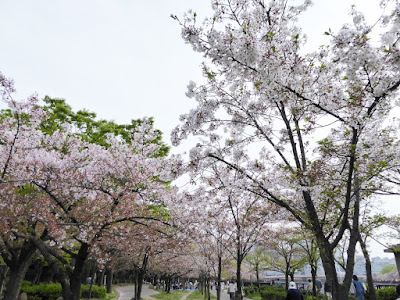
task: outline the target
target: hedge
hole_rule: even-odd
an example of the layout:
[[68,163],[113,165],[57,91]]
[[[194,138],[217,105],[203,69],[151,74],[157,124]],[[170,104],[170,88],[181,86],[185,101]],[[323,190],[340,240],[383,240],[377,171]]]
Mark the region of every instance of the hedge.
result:
[[395,300],[399,297],[398,296],[396,292],[396,287],[394,286],[392,287],[388,287],[376,290],[376,292],[378,300]]
[[[31,285],[27,282],[23,282],[20,293],[24,292],[28,295],[28,300],[54,300],[62,296],[62,289],[61,284],[57,283],[46,284],[42,283],[38,285]],[[93,285],[92,287],[92,291],[91,298],[106,298],[106,290],[105,288]],[[81,298],[87,298],[89,293],[90,285],[81,285]]]

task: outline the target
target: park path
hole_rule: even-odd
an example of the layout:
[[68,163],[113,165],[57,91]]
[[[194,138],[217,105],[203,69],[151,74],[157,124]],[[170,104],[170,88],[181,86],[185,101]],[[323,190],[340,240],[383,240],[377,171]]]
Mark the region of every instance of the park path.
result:
[[[128,285],[124,286],[119,286],[115,288],[118,292],[118,296],[117,300],[130,300],[134,298],[134,289],[135,291],[134,285]],[[158,293],[158,292],[154,290],[149,288],[149,285],[143,284],[142,289],[141,298],[144,299],[152,300],[156,300],[157,299],[151,297],[151,295],[159,294]]]
[[[129,285],[125,286],[119,286],[115,288],[118,292],[118,296],[117,300],[130,300],[135,297],[134,296],[134,285]],[[143,284],[142,289],[141,298],[147,300],[158,300],[150,296],[158,294],[159,292],[149,288],[149,285]],[[186,299],[193,291],[190,292],[185,294],[184,294],[182,298],[179,300],[186,300]]]

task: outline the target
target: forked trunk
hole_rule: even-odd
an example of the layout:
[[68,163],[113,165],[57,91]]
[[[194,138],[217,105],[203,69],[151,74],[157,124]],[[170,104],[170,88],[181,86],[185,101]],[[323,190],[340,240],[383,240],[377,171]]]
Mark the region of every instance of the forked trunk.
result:
[[21,284],[30,265],[32,260],[32,258],[36,251],[36,247],[28,242],[26,242],[22,248],[17,258],[16,256],[13,261],[6,261],[8,265],[9,269],[9,275],[10,281],[9,279],[6,285],[6,290],[3,300],[14,300],[18,299],[19,294],[21,286]]

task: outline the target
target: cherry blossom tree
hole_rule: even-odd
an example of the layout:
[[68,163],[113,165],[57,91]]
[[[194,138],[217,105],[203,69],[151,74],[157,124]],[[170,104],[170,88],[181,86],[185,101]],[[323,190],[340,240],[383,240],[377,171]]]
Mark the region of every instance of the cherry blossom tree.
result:
[[[10,268],[10,276],[16,280],[10,280],[5,299],[14,299],[18,296],[19,286],[31,258],[38,248],[48,262],[57,272],[57,279],[62,283],[64,299],[79,299],[84,264],[90,254],[100,259],[104,254],[98,244],[104,238],[112,236],[116,232],[128,234],[137,226],[152,227],[164,222],[165,218],[161,217],[159,207],[165,206],[174,199],[175,190],[167,185],[176,172],[179,161],[176,157],[166,158],[161,156],[163,144],[158,142],[159,133],[153,129],[151,121],[144,119],[132,129],[129,142],[111,134],[107,135],[105,146],[85,141],[82,137],[74,132],[69,124],[60,123],[50,132],[43,131],[43,125],[47,120],[48,114],[39,106],[36,98],[32,97],[26,102],[17,102],[11,97],[14,91],[12,82],[0,75],[2,98],[9,105],[9,110],[3,112],[1,120],[1,179],[2,233],[1,252],[3,258]],[[72,266],[65,254],[71,258]]]
[[0,92],[4,101],[9,109],[2,111],[0,121],[0,162],[1,166],[0,193],[0,203],[1,209],[0,228],[1,232],[0,251],[2,258],[10,270],[9,277],[13,279],[8,281],[5,299],[17,299],[19,292],[20,286],[32,257],[38,251],[33,240],[37,239],[44,240],[51,234],[57,238],[62,237],[64,232],[58,228],[56,215],[49,209],[51,200],[42,192],[38,190],[31,181],[41,179],[40,171],[44,163],[53,164],[61,154],[54,149],[61,149],[66,138],[65,134],[61,132],[56,132],[51,136],[47,136],[37,128],[46,115],[37,105],[38,100],[35,96],[29,97],[26,101],[20,102],[14,100],[13,95],[15,91],[13,82],[0,73]]
[[294,281],[294,275],[295,271],[302,269],[307,261],[307,257],[305,252],[299,244],[301,238],[298,234],[299,229],[294,226],[294,228],[283,227],[270,234],[268,241],[265,243],[269,246],[265,256],[264,261],[267,269],[283,273],[285,276],[286,289],[288,289],[290,276],[290,281]]
[[[358,239],[360,197],[355,196],[358,191],[367,190],[392,161],[391,156],[385,149],[392,149],[396,142],[395,126],[386,121],[395,103],[400,82],[399,20],[399,4],[392,1],[384,2],[390,12],[379,20],[381,27],[381,43],[374,43],[370,37],[376,27],[368,25],[360,12],[352,8],[353,24],[346,24],[338,32],[326,31],[331,43],[309,54],[301,50],[306,38],[296,24],[299,15],[312,4],[310,0],[297,5],[286,1],[241,0],[213,0],[212,5],[215,14],[198,26],[196,14],[191,11],[181,20],[176,16],[172,16],[182,25],[182,37],[194,50],[203,54],[207,60],[201,68],[208,83],[198,86],[192,81],[188,87],[187,96],[197,101],[197,107],[181,117],[182,123],[171,135],[175,145],[191,134],[206,137],[192,149],[190,159],[193,170],[198,172],[217,161],[243,174],[243,186],[257,195],[284,208],[299,222],[313,232],[320,248],[321,258],[327,279],[332,285],[334,299],[347,299],[353,270],[355,249]],[[348,249],[345,285],[340,285],[334,266],[334,250],[348,230],[351,238]],[[231,154],[235,157],[246,157],[238,164],[229,158]]]
[[[248,191],[237,185],[237,182],[242,182],[243,178],[243,174],[232,168],[227,167],[220,163],[214,163],[196,179],[200,186],[196,191],[192,193],[190,207],[187,208],[189,213],[197,212],[198,216],[198,230],[204,235],[209,237],[212,243],[215,243],[214,248],[220,253],[222,248],[227,252],[229,256],[235,260],[236,266],[236,278],[238,286],[238,296],[241,297],[242,282],[242,278],[241,274],[243,261],[254,245],[258,243],[267,232],[269,223],[276,219],[277,208],[274,204],[268,205],[263,205],[263,198]],[[222,259],[222,255],[218,254],[218,260]]]

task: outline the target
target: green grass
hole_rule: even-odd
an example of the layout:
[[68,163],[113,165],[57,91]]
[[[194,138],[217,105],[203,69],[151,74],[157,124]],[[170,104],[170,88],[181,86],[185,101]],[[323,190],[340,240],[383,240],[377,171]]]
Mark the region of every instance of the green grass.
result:
[[178,300],[182,298],[184,294],[188,293],[189,292],[185,290],[183,291],[172,291],[169,293],[167,293],[163,291],[158,294],[153,295],[150,297],[162,300]]
[[[204,299],[204,295],[202,295],[200,291],[196,290],[198,291],[195,291],[189,295],[186,299],[189,300],[202,300]],[[210,296],[210,299],[216,299],[216,295],[215,297],[212,293]]]
[[258,292],[254,293],[246,295],[246,298],[250,298],[256,300],[260,300],[262,299],[260,294],[261,293]]
[[110,300],[118,298],[118,293],[114,287],[112,290],[112,293],[107,293],[105,298],[102,299],[109,300]]

